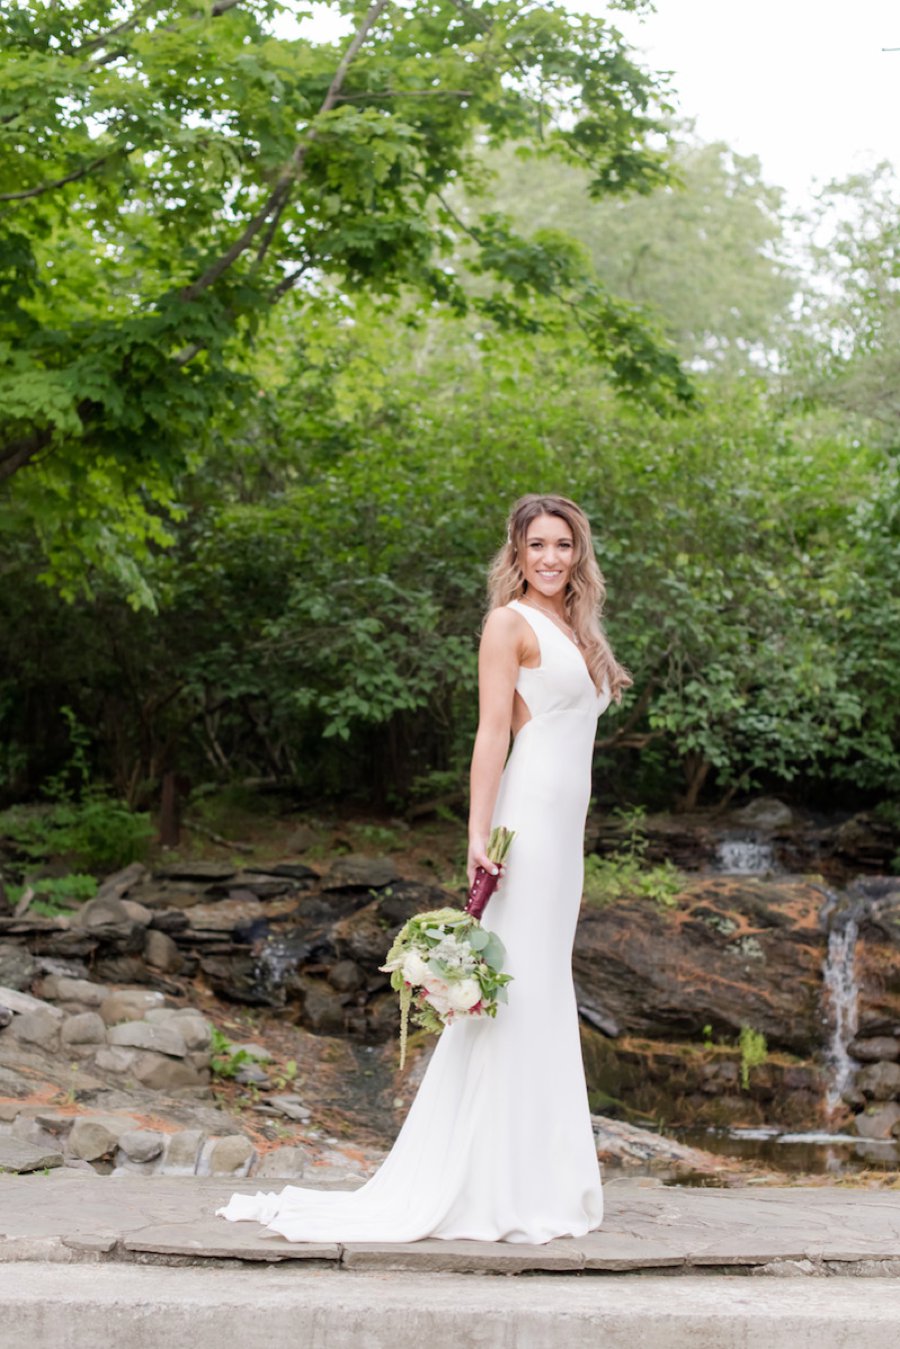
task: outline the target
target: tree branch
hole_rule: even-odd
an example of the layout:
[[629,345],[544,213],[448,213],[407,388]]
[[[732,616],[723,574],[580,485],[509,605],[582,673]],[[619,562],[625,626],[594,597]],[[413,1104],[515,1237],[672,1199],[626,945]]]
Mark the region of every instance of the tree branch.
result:
[[[314,124],[304,139],[297,144],[286,167],[280,175],[275,187],[261,209],[227,251],[222,255],[195,281],[180,292],[180,298],[189,302],[197,298],[220,278],[249,247],[273,214],[279,216],[295,184],[301,175],[306,154],[318,135]],[[377,0],[371,6],[343,55],[317,115],[319,117],[331,110],[335,104],[348,70],[373,26],[387,6],[390,0]],[[271,240],[271,236],[257,258],[260,262]]]
[[426,90],[391,90],[364,92],[355,94],[340,94],[335,98],[335,102],[363,101],[367,99],[430,97],[450,96],[461,97],[470,97],[474,96],[474,91],[462,89],[430,89]]
[[89,175],[113,157],[114,151],[96,159],[91,163],[61,178],[40,184],[35,187],[15,192],[0,194],[0,202],[21,200],[36,197],[83,178]]

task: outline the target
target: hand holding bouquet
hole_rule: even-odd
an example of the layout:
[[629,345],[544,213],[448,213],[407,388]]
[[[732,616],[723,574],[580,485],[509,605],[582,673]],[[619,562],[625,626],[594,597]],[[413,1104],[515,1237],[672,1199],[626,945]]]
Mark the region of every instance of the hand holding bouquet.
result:
[[[482,928],[479,917],[500,879],[479,868],[464,912],[451,907],[414,915],[401,929],[381,970],[390,973],[392,988],[399,992],[401,1013],[400,1068],[404,1066],[410,1012],[414,1001],[412,1016],[417,1025],[433,1033],[440,1033],[452,1020],[462,1016],[496,1016],[498,1002],[507,1002],[506,986],[513,976],[501,972],[506,950],[498,936]],[[514,835],[508,829],[493,830],[487,855],[501,867]]]
[[515,832],[503,826],[497,826],[491,831],[486,851],[488,857],[498,869],[496,874],[487,871],[481,866],[476,867],[475,878],[469,892],[465,911],[476,918],[480,919],[487,904],[500,882],[501,878],[500,870],[505,863]]

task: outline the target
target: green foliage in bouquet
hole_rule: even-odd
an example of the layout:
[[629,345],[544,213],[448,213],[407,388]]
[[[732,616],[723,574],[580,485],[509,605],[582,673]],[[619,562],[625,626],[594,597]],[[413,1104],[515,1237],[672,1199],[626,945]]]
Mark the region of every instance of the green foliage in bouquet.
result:
[[[406,961],[411,956],[417,956],[425,969],[436,981],[451,988],[465,979],[473,979],[481,989],[477,1005],[484,1014],[495,1017],[498,1002],[507,1002],[506,986],[513,977],[501,972],[506,951],[499,937],[483,928],[478,920],[457,909],[449,907],[420,913],[409,920],[398,934],[381,969],[390,974],[391,986],[399,994],[401,1017],[400,1044],[400,1067],[404,1067],[409,1020],[431,1033],[440,1034],[445,1023],[437,1009],[425,1000],[425,985],[413,1004],[415,983],[407,977]],[[461,952],[465,965],[454,962],[447,958],[447,939],[468,945],[471,953]]]

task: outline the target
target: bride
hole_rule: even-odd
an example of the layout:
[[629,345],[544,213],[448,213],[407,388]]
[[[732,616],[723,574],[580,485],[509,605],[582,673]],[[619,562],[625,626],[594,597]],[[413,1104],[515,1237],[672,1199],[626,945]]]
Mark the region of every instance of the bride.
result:
[[356,1191],[325,1191],[289,1186],[277,1194],[235,1195],[218,1213],[230,1220],[253,1220],[293,1242],[404,1242],[432,1238],[542,1243],[561,1236],[582,1236],[602,1223],[602,1191],[581,1055],[570,960],[582,893],[584,831],[597,718],[632,680],[611,651],[599,621],[605,591],[585,513],[564,497],[528,495],[516,502],[509,517],[507,541],[492,563],[488,606],[479,655],[480,714],[471,767],[469,881],[478,865],[494,870],[485,850],[491,824],[502,824],[517,832],[502,879],[483,921],[506,945],[509,999],[495,1017],[457,1018],[441,1035],[393,1148],[375,1175]]

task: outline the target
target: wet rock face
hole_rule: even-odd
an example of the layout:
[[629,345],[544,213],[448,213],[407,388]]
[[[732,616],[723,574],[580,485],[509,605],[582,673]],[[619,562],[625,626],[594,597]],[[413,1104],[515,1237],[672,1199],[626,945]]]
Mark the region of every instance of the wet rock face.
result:
[[820,1048],[823,1040],[822,976],[826,940],[818,919],[824,898],[822,887],[799,878],[781,881],[711,876],[691,880],[675,909],[663,910],[649,901],[625,901],[604,907],[583,904],[576,938],[573,964],[576,980],[594,1024],[656,1038],[701,1038],[706,1025],[717,1035],[735,1036],[744,1024],[765,1035],[770,1046],[807,1056]]

